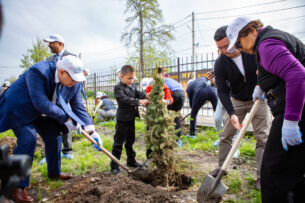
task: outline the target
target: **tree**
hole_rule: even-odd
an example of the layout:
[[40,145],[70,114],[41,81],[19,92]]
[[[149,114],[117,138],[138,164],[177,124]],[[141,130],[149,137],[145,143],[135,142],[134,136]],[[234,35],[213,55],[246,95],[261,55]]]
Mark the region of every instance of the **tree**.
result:
[[177,146],[176,139],[177,139],[174,121],[174,119],[177,115],[177,113],[173,111],[168,110],[166,105],[161,101],[164,96],[163,89],[164,80],[159,76],[155,72],[154,80],[151,92],[149,96],[149,103],[147,107],[145,119],[146,121],[146,125],[150,127],[146,132],[145,141],[146,139],[146,146],[152,150],[151,157],[152,162],[156,167],[157,170],[156,173],[155,181],[159,181],[163,183],[167,186],[169,185],[169,180],[173,180],[176,172],[175,167],[175,147]]
[[25,69],[24,72],[34,64],[38,62],[46,60],[48,57],[52,55],[52,53],[50,52],[48,47],[44,44],[42,40],[37,37],[36,43],[34,42],[32,43],[33,47],[30,49],[28,49],[26,54],[22,54],[23,58],[21,59],[21,63],[20,67]]
[[139,53],[140,65],[140,70],[144,76],[144,55],[145,50],[144,48],[151,44],[154,46],[163,47],[168,47],[168,42],[174,38],[171,32],[175,28],[171,25],[159,25],[163,20],[162,12],[159,8],[159,4],[157,0],[126,0],[126,8],[125,13],[130,13],[131,15],[124,20],[127,24],[126,28],[126,32],[121,35],[121,40],[124,41],[126,46],[129,47],[132,45],[138,49]]

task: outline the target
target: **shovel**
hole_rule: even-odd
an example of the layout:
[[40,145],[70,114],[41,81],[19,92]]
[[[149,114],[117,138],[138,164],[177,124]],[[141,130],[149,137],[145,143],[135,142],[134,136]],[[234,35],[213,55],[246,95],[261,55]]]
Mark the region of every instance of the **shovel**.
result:
[[81,128],[81,133],[92,143],[98,146],[102,152],[104,152],[108,157],[125,170],[128,174],[129,175],[135,179],[140,180],[141,180],[146,183],[150,183],[153,181],[154,175],[152,171],[150,170],[146,170],[139,168],[139,167],[133,170],[132,170],[124,165],[114,156],[106,149],[102,146],[97,143],[87,132],[82,129]]
[[219,172],[216,178],[208,174],[204,179],[197,193],[197,199],[198,203],[216,202],[220,202],[226,191],[227,191],[228,187],[221,182],[221,180],[222,176],[226,173],[227,167],[232,159],[233,155],[237,148],[250,123],[257,111],[259,107],[261,99],[257,99],[251,109],[250,113],[248,114],[244,120],[244,123],[236,139]]

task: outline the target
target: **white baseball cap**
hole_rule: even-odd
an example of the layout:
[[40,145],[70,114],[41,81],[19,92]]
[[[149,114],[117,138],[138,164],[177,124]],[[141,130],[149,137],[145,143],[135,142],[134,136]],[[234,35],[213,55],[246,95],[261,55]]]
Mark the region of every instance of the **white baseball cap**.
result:
[[226,31],[227,38],[229,39],[230,43],[230,44],[227,51],[230,53],[234,52],[236,50],[235,48],[235,44],[237,40],[239,33],[248,23],[252,21],[249,17],[238,17],[232,22],[231,23],[228,27]]
[[104,93],[99,91],[99,92],[96,93],[96,98],[101,98],[99,97],[108,96]]
[[10,82],[9,81],[5,81],[2,86],[5,86],[9,87],[10,86]]
[[86,79],[83,73],[83,64],[81,60],[77,57],[72,55],[66,55],[68,56],[64,56],[61,60],[59,60],[56,64],[57,69],[63,69],[68,72],[68,73],[74,81],[81,82],[81,81],[85,81]]
[[49,36],[49,37],[44,39],[44,42],[49,42],[47,43],[54,42],[60,42],[64,43],[64,40],[62,36],[58,34],[53,34]]

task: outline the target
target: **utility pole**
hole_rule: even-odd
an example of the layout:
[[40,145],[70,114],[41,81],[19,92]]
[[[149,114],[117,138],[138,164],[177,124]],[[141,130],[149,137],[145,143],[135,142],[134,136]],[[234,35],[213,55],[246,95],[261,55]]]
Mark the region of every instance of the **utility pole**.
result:
[[194,12],[192,12],[192,70],[194,75],[195,67],[194,65],[195,61],[195,21]]
[[79,54],[79,58],[80,60],[82,56],[81,55],[81,51]]

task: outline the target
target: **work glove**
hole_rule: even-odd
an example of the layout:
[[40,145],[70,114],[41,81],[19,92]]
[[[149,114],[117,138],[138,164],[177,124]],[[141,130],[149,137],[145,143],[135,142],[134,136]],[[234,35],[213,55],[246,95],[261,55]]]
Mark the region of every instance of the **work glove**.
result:
[[64,123],[67,128],[68,128],[69,132],[73,131],[77,131],[80,135],[81,125],[71,119],[67,119],[69,120]]
[[[92,139],[93,138],[100,146],[103,146],[103,143],[101,138],[99,134],[95,131],[90,135]],[[93,144],[91,145],[99,151],[101,151],[101,150],[97,145]]]
[[263,102],[265,98],[264,91],[258,86],[256,86],[252,95],[252,96],[254,103],[257,99],[261,99]]
[[282,140],[282,145],[285,151],[288,151],[288,145],[293,146],[294,146],[298,145],[302,143],[302,134],[298,125],[298,121],[293,121],[285,120],[284,118],[282,129],[282,135],[281,142]]

